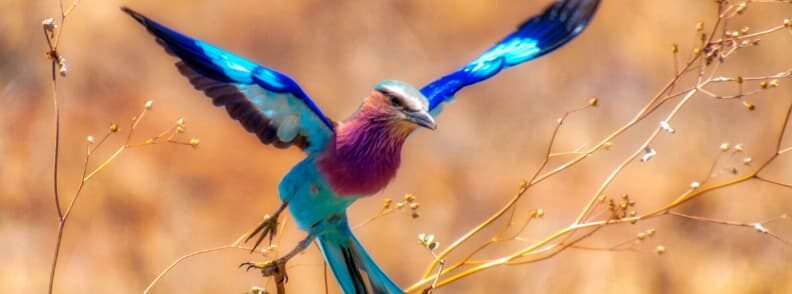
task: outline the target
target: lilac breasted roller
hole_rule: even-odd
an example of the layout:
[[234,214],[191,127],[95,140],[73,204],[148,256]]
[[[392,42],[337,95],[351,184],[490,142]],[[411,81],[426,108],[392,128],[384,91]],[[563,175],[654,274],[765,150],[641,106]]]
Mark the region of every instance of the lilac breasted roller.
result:
[[145,27],[168,53],[180,59],[175,64],[179,72],[188,79],[194,88],[205,93],[216,106],[221,106],[248,131],[256,135],[262,143],[282,148],[296,145],[306,153],[306,157],[292,168],[281,181],[278,188],[281,205],[275,213],[264,221],[248,238],[258,237],[254,249],[268,236],[271,241],[277,227],[278,216],[287,206],[299,228],[307,233],[307,237],[285,256],[266,263],[247,265],[261,269],[264,275],[275,275],[287,261],[316,240],[343,293],[402,293],[401,289],[379,268],[353,234],[348,224],[346,209],[356,200],[379,192],[394,178],[399,167],[402,146],[411,133],[420,127],[430,129],[436,129],[435,118],[444,102],[450,101],[460,89],[492,77],[503,69],[534,59],[555,50],[573,39],[587,26],[599,4],[600,0],[556,0],[539,15],[531,17],[510,34],[478,57],[457,70],[430,83],[419,90],[403,82],[388,79],[377,84],[355,112],[339,123],[330,120],[299,86],[295,81],[285,75],[197,39],[181,34],[126,7],[121,9]]

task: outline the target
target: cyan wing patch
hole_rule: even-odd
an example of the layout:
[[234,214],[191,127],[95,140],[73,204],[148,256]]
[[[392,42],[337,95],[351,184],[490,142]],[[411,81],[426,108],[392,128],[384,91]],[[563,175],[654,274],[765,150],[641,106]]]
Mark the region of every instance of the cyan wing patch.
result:
[[[474,84],[494,76],[503,69],[537,58],[560,47],[576,37],[588,24],[595,12],[599,4],[600,0],[558,0],[545,9],[542,14],[532,17],[518,27],[518,30],[510,34],[472,61],[456,71],[430,83],[420,90],[429,99],[429,109],[433,110],[444,102],[451,100],[456,92],[466,86]],[[439,109],[432,113],[438,113]]]
[[224,106],[231,117],[239,121],[247,131],[256,134],[263,143],[285,148],[295,145],[309,152],[319,151],[332,134],[334,125],[292,79],[285,75],[259,65],[209,44],[174,31],[126,7],[122,7],[123,11],[145,26],[147,30],[157,38],[157,42],[163,46],[167,52],[181,59],[176,65],[180,73],[186,77],[195,88],[202,91],[211,98],[216,106]]

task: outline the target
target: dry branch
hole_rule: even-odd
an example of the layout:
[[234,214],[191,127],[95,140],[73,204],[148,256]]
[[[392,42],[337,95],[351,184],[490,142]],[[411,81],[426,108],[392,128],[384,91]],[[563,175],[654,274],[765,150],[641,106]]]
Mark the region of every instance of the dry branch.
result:
[[[789,5],[791,1],[751,1],[735,3],[723,0],[718,0],[717,4],[718,14],[711,31],[704,32],[704,25],[698,24],[696,32],[697,38],[700,42],[691,52],[687,60],[680,69],[678,59],[679,45],[672,46],[675,74],[658,93],[646,102],[633,118],[587,149],[570,152],[553,152],[553,146],[565,115],[560,119],[551,136],[547,151],[537,173],[521,184],[516,194],[501,209],[459,238],[439,253],[426,269],[421,279],[405,290],[411,292],[441,287],[471,275],[497,266],[527,264],[550,258],[570,248],[597,250],[628,250],[634,239],[603,248],[578,244],[607,226],[637,222],[666,215],[683,216],[671,210],[709,192],[753,180],[757,180],[788,188],[792,185],[760,176],[761,172],[779,156],[791,151],[792,147],[783,148],[782,143],[792,109],[787,112],[778,134],[773,155],[750,173],[708,185],[717,164],[717,159],[703,182],[692,181],[689,189],[668,203],[643,214],[639,214],[630,208],[634,203],[627,195],[618,203],[613,199],[609,200],[602,194],[622,173],[625,168],[637,161],[650,160],[656,153],[651,147],[656,138],[664,132],[673,133],[673,121],[691,100],[699,96],[725,100],[739,99],[747,110],[754,110],[755,106],[745,98],[779,86],[778,80],[792,78],[792,69],[777,73],[751,77],[717,77],[721,65],[742,49],[759,45],[758,38],[786,30],[792,32],[792,25],[788,19],[781,25],[750,33],[746,30],[731,30],[727,25],[729,19],[743,13],[749,5],[757,2]],[[608,148],[613,140],[637,124],[643,122],[663,105],[673,100],[677,102],[635,150],[624,158],[603,181],[571,225],[536,241],[531,242],[519,237],[532,218],[519,226],[516,233],[510,236],[501,236],[508,229],[514,227],[513,219],[516,212],[516,206],[527,192],[537,184],[570,168],[590,157],[597,151]],[[450,253],[462,250],[461,245],[471,243],[472,237],[482,235],[485,228],[491,228],[498,221],[503,221],[505,226],[480,244],[475,244],[449,266],[437,271],[440,260],[446,260]],[[477,255],[485,249],[510,240],[522,241],[528,244],[520,249],[495,258],[476,259]],[[763,227],[761,223],[745,223],[688,216],[688,219],[736,226],[749,227],[789,245],[789,241]],[[717,83],[730,83],[735,85],[736,93],[725,95],[717,93],[707,87]],[[575,157],[545,171],[551,158],[569,154]],[[691,86],[682,87],[683,79],[692,75],[695,81]],[[591,220],[596,211],[606,214],[607,218]],[[655,250],[660,253],[665,252],[665,247],[660,246]],[[640,234],[635,238],[645,238],[649,231]],[[749,87],[746,82],[757,83]],[[598,209],[607,203],[606,209]],[[674,92],[680,87],[685,90]]]
[[64,77],[68,74],[66,59],[58,50],[64,30],[64,25],[67,18],[79,4],[80,0],[74,0],[67,9],[62,1],[59,2],[60,8],[60,18],[57,24],[52,18],[46,19],[42,22],[43,31],[48,46],[48,50],[45,55],[51,62],[51,77],[52,97],[54,108],[54,130],[53,195],[58,218],[57,229],[54,251],[51,263],[48,287],[48,294],[53,292],[54,284],[63,236],[67,222],[72,213],[74,207],[89,180],[104,169],[127,149],[161,143],[170,143],[197,147],[199,142],[196,138],[185,142],[176,139],[177,135],[185,131],[184,119],[178,119],[175,125],[144,141],[137,143],[132,142],[133,135],[145,114],[152,109],[153,101],[146,102],[141,113],[133,118],[124,143],[113,153],[92,169],[88,169],[96,151],[102,147],[108,138],[119,133],[121,128],[116,124],[112,122],[102,137],[98,141],[92,136],[86,136],[86,152],[82,164],[80,181],[67,206],[62,207],[59,187],[60,127],[60,110],[58,100],[58,76]]

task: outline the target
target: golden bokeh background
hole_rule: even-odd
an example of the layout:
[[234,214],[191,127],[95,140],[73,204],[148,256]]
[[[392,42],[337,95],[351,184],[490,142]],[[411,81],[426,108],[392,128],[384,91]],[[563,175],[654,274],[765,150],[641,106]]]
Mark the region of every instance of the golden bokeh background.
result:
[[[277,182],[303,155],[298,149],[280,150],[261,144],[175,72],[173,61],[138,25],[117,9],[126,4],[167,25],[293,76],[331,118],[344,119],[378,81],[389,77],[420,86],[464,64],[551,1],[462,0],[458,1],[355,1],[285,0],[232,1],[181,0],[85,1],[68,18],[61,50],[69,65],[69,76],[58,83],[62,112],[60,196],[65,203],[77,188],[87,135],[100,136],[113,121],[124,129],[148,99],[155,101],[135,137],[141,141],[172,125],[181,116],[187,121],[187,136],[201,139],[200,147],[161,145],[130,149],[86,185],[65,231],[55,291],[61,293],[138,293],[171,262],[185,253],[227,244],[250,229],[277,206]],[[435,234],[443,247],[501,207],[514,193],[518,183],[536,170],[557,117],[597,96],[601,106],[572,115],[561,132],[557,152],[593,144],[630,119],[673,75],[671,43],[679,43],[684,56],[695,45],[695,23],[711,26],[716,14],[714,1],[655,1],[605,0],[588,30],[562,49],[461,92],[438,120],[439,130],[417,132],[405,146],[402,167],[396,180],[379,195],[356,202],[349,210],[351,223],[360,223],[378,211],[384,199],[412,193],[419,197],[421,218],[413,220],[405,212],[387,216],[356,230],[359,239],[397,283],[406,287],[416,281],[432,258],[415,237],[424,231]],[[751,230],[664,217],[632,225],[611,226],[584,243],[593,246],[608,246],[633,237],[638,232],[655,227],[658,235],[628,252],[569,250],[547,261],[485,271],[438,290],[443,293],[792,293],[792,247]],[[53,110],[41,20],[58,15],[57,0],[0,0],[0,181],[0,293],[40,293],[46,290],[57,220],[52,193]],[[749,112],[737,100],[717,100],[698,95],[674,122],[676,134],[662,134],[654,145],[659,155],[645,163],[631,163],[605,194],[630,194],[640,211],[648,211],[684,192],[691,181],[705,178],[722,142],[743,143],[747,151],[721,163],[716,172],[733,165],[746,172],[741,159],[750,155],[757,163],[769,157],[792,90],[783,80],[780,87],[749,98],[758,108]],[[529,226],[522,237],[535,240],[569,225],[610,171],[642,141],[661,119],[657,114],[616,141],[613,149],[596,155],[529,191],[521,209],[542,208],[547,216]],[[156,286],[154,293],[241,293],[266,282],[256,273],[236,269],[241,262],[262,259],[239,249],[201,255],[179,264]],[[710,194],[679,209],[687,213],[750,222],[792,213],[792,191],[762,183],[750,182]],[[723,75],[765,75],[792,69],[792,34],[784,31],[763,38],[761,46],[740,51],[723,66]],[[315,247],[291,262],[289,292],[324,293],[322,260]],[[776,26],[792,14],[790,4],[753,4],[729,26],[758,29]],[[766,173],[774,179],[792,183],[792,158],[780,158]],[[289,223],[279,246],[286,249],[303,236]],[[792,240],[792,222],[768,224],[768,230]],[[124,140],[118,135],[96,156],[107,157]],[[493,256],[521,246],[515,243],[484,255]],[[656,245],[666,246],[666,254],[654,254]],[[339,292],[332,281],[329,293]]]

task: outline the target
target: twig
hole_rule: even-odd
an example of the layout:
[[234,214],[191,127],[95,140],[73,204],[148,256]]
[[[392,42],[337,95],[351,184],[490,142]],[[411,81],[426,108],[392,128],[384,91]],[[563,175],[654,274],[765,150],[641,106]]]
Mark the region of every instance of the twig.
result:
[[[438,254],[436,258],[432,261],[425,271],[422,277],[427,278],[442,259],[448,254],[464,242],[468,240],[483,229],[502,217],[506,213],[513,209],[514,205],[518,202],[533,184],[538,183],[537,179],[550,161],[552,152],[556,139],[565,120],[569,115],[587,107],[582,107],[574,110],[565,112],[556,122],[545,152],[545,155],[541,164],[529,181],[525,181],[520,184],[518,191],[505,206],[476,227],[465,234]],[[594,106],[590,104],[589,106]]]
[[63,211],[60,204],[59,188],[58,187],[60,139],[60,107],[58,102],[57,85],[57,72],[59,66],[63,67],[63,60],[58,53],[58,49],[63,31],[66,18],[68,14],[77,6],[78,2],[74,2],[72,6],[64,12],[63,1],[61,0],[60,5],[61,15],[60,13],[59,29],[50,18],[42,23],[45,37],[49,50],[46,55],[50,59],[51,67],[51,79],[52,97],[54,113],[54,139],[53,162],[53,191],[55,206],[57,211],[58,219],[56,242],[52,259],[48,284],[48,293],[53,293],[54,282],[65,220]]
[[[223,251],[229,249],[238,249],[250,252],[255,249],[240,245],[253,230],[250,231],[243,234],[232,242],[226,245],[194,251],[181,256],[175,260],[155,277],[142,292],[145,294],[149,293],[154,286],[167,274],[180,263],[196,256],[214,252]],[[266,255],[270,254],[277,258],[278,246],[269,246],[271,247],[261,249],[260,253]],[[284,220],[281,224],[279,231],[283,231],[288,222]],[[276,244],[280,243],[280,240],[283,234],[278,234],[276,238]],[[279,288],[284,286],[279,284],[275,286]]]
[[247,251],[251,250],[251,248],[242,247],[238,244],[242,242],[248,233],[246,233],[237,238],[235,241],[230,244],[212,248],[199,250],[186,254],[180,257],[174,261],[152,280],[149,284],[143,291],[144,294],[149,293],[154,286],[169,272],[177,265],[183,261],[198,255],[230,249],[241,249]]
[[418,218],[418,211],[420,206],[415,195],[411,194],[405,194],[403,200],[393,204],[393,200],[389,198],[384,199],[382,207],[375,214],[364,221],[352,227],[352,230],[356,230],[361,228],[367,225],[376,220],[397,212],[402,211],[409,212],[413,219]]
[[761,222],[749,223],[738,222],[727,220],[718,219],[696,216],[689,215],[676,212],[670,211],[666,214],[695,221],[712,223],[717,224],[731,226],[743,227],[752,229],[758,232],[769,236],[783,243],[788,246],[792,246],[792,243],[782,238],[778,235],[768,230],[763,226],[772,221],[780,219],[784,219],[785,215],[765,221]]

